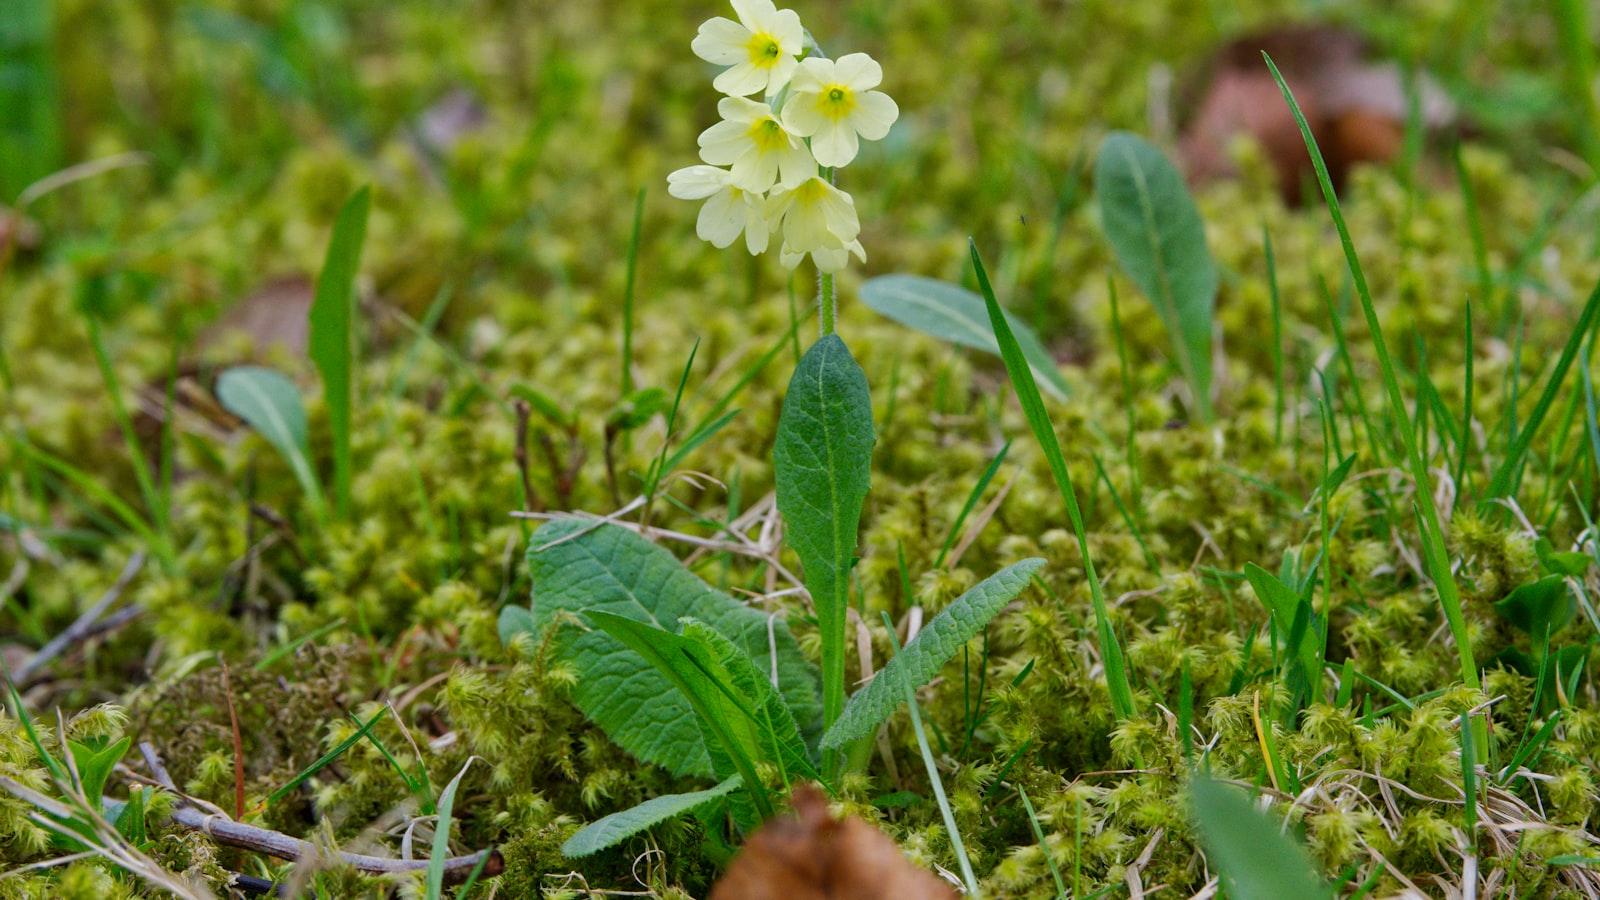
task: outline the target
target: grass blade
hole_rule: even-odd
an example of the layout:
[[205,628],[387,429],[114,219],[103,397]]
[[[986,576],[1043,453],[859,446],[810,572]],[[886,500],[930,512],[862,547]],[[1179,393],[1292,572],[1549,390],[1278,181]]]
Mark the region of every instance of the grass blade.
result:
[[389,707],[385,706],[376,713],[356,731],[341,741],[338,745],[309,766],[284,785],[272,792],[264,802],[264,806],[269,806],[281,800],[306,780],[332,763],[367,735],[389,711]]
[[1112,629],[1103,590],[1090,553],[1086,529],[1066,461],[1030,370],[995,296],[975,243],[969,239],[969,251],[993,330],[1012,384],[1031,428],[1046,458],[1067,510],[1083,559],[1086,578],[1089,583],[1099,644],[1111,699],[1116,716],[1120,720],[1132,717],[1137,711],[1121,648]]
[[426,879],[426,900],[439,900],[442,892],[445,862],[449,855],[449,833],[452,822],[455,797],[461,781],[477,757],[470,757],[441,793],[438,804],[437,820],[432,841]]
[[348,199],[338,214],[309,313],[308,354],[321,375],[333,442],[335,509],[340,517],[347,517],[350,511],[352,406],[354,402],[353,361],[355,350],[353,328],[355,308],[355,279],[358,274],[370,203],[370,189],[363,186]]
[[[1447,558],[1445,540],[1437,509],[1432,501],[1434,484],[1417,446],[1416,437],[1410,427],[1397,376],[1368,285],[1347,226],[1325,162],[1307,120],[1270,55],[1262,54],[1298,125],[1312,162],[1357,292],[1380,365],[1391,416],[1403,442],[1409,470],[1415,485],[1422,526],[1422,543],[1428,574],[1432,579],[1457,648],[1463,682],[1474,691],[1481,685],[1462,609],[1459,590]],[[1478,749],[1487,751],[1487,732],[1483,719],[1475,719],[1472,730]],[[1590,317],[1600,295],[1598,290],[1584,313]]]

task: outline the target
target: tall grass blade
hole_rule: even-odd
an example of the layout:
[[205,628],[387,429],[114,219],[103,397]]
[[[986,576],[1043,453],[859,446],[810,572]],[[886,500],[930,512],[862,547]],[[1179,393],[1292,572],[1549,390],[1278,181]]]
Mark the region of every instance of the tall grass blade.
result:
[[[1270,55],[1262,54],[1300,129],[1351,274],[1380,366],[1391,417],[1404,445],[1405,455],[1419,502],[1424,557],[1457,648],[1463,683],[1477,691],[1480,681],[1461,605],[1460,593],[1446,554],[1445,538],[1433,497],[1433,482],[1410,426],[1396,373],[1368,285],[1347,226],[1325,162],[1307,120]],[[1487,749],[1487,729],[1481,718],[1475,718],[1472,730],[1479,750]],[[1591,316],[1599,291],[1584,313]]]
[[1031,372],[995,296],[975,242],[969,239],[969,252],[995,337],[1018,400],[1046,459],[1063,500],[1078,543],[1090,589],[1098,640],[1114,712],[1119,720],[1132,717],[1137,711],[1121,647],[1112,628],[1103,589],[1091,557],[1086,528],[1066,461]]

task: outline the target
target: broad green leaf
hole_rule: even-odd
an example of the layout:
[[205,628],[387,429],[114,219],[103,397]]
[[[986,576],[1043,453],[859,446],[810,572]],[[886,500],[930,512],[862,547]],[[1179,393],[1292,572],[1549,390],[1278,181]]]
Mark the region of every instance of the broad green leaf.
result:
[[738,789],[743,782],[735,775],[710,789],[693,792],[655,797],[628,809],[608,815],[582,828],[563,844],[560,852],[568,858],[584,857],[616,845],[626,839],[660,823],[692,811]]
[[1255,808],[1241,791],[1205,777],[1197,777],[1190,785],[1190,812],[1211,864],[1221,873],[1228,889],[1228,895],[1236,900],[1283,900],[1288,897],[1312,900],[1329,896],[1329,891],[1318,876],[1310,858],[1298,843],[1281,833],[1278,823]]
[[[778,690],[806,736],[819,731],[815,676],[783,621],[746,606],[705,584],[666,550],[621,527],[577,520],[563,520],[545,524],[532,537],[528,558],[533,587],[530,628],[537,641],[551,624],[594,611],[614,613],[667,630],[684,617],[699,619],[729,639],[765,673],[773,672],[775,646]],[[578,678],[572,701],[619,745],[639,759],[665,767],[676,774],[710,776],[713,768],[691,706],[649,662],[605,633],[568,625],[558,631],[555,652],[577,668]]]
[[728,689],[724,693],[756,732],[761,758],[779,767],[791,778],[819,779],[809,750],[792,713],[771,683],[770,674],[759,672],[748,655],[719,632],[696,619],[684,619],[682,623],[682,635],[700,645],[693,655],[708,673],[714,673]]
[[1294,647],[1288,646],[1293,638],[1293,626],[1302,606],[1309,602],[1277,577],[1252,562],[1244,565],[1244,573],[1259,600],[1271,615],[1279,639],[1294,657],[1304,674],[1314,695],[1321,676],[1319,649],[1323,642],[1324,626],[1321,617],[1313,613]]
[[843,708],[845,636],[849,578],[857,554],[859,521],[869,485],[871,454],[875,439],[870,399],[865,375],[839,336],[830,334],[817,341],[803,356],[790,381],[781,412],[773,454],[777,504],[785,524],[787,541],[801,560],[803,580],[816,608],[821,636],[824,724],[831,725]]
[[1562,630],[1576,616],[1576,603],[1563,575],[1548,575],[1533,582],[1519,586],[1503,599],[1494,604],[1495,611],[1514,626],[1533,637],[1535,643]]
[[306,415],[298,389],[287,377],[271,369],[257,366],[238,366],[224,371],[218,379],[215,393],[223,407],[249,424],[279,451],[300,483],[314,509],[320,514],[323,507],[322,491],[310,462]]
[[1137,709],[1122,650],[1111,624],[1109,610],[1089,546],[1086,526],[1065,458],[1032,374],[994,293],[975,242],[969,239],[969,252],[988,316],[1019,404],[1050,468],[1073,529],[1083,561],[1085,577],[1089,584],[1098,640],[1106,675],[1108,690],[1116,717],[1120,720],[1135,716]]
[[840,719],[829,728],[822,738],[823,747],[839,747],[852,740],[867,735],[889,718],[912,691],[931,681],[941,668],[1029,583],[1029,579],[1044,564],[1042,559],[1030,558],[1008,566],[971,588],[938,614],[863,688],[850,698]]
[[[1000,352],[980,296],[954,284],[926,277],[903,274],[892,274],[869,279],[860,287],[860,297],[867,306],[884,316],[939,339],[999,356]],[[1064,399],[1070,391],[1052,357],[1030,327],[1008,312],[1006,316],[1023,354],[1044,389],[1058,399]]]
[[1181,174],[1158,148],[1132,133],[1114,132],[1102,142],[1095,168],[1095,182],[1103,229],[1120,266],[1154,305],[1165,325],[1180,368],[1191,385],[1200,418],[1210,420],[1211,346],[1214,302],[1218,286],[1218,272],[1207,247],[1202,220]]
[[333,442],[335,504],[340,517],[349,515],[352,468],[350,442],[354,385],[352,373],[355,350],[353,327],[355,304],[355,279],[358,274],[370,203],[370,189],[363,186],[348,199],[338,214],[309,313],[308,354],[321,375]]

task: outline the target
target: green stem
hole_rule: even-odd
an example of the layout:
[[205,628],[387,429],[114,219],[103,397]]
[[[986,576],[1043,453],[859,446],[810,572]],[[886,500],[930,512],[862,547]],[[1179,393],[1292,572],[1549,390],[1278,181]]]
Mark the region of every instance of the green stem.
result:
[[836,299],[833,274],[819,271],[818,276],[818,298],[820,329],[821,336],[825,336],[835,333]]

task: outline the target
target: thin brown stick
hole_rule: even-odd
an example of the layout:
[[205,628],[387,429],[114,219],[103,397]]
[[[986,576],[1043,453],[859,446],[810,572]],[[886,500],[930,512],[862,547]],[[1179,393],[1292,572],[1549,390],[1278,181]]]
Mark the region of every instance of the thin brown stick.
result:
[[[293,861],[315,858],[321,851],[312,843],[274,831],[245,824],[214,813],[206,813],[179,792],[179,800],[171,815],[172,822],[185,828],[205,833],[218,843]],[[404,860],[338,851],[338,858],[344,863],[368,874],[387,874],[424,871],[429,867],[429,860]],[[453,881],[463,880],[482,862],[484,876],[499,875],[505,864],[498,850],[491,849],[446,859],[444,865],[445,879]],[[148,742],[141,742],[140,751],[157,782],[176,792],[172,780],[153,745]]]
[[95,632],[94,627],[110,606],[116,602],[143,565],[145,558],[144,551],[137,551],[129,559],[114,583],[91,608],[87,610],[66,629],[48,642],[28,660],[19,667],[13,676],[18,684],[27,683],[33,675],[71,646],[83,640]]

